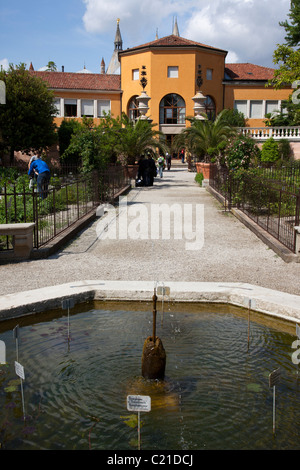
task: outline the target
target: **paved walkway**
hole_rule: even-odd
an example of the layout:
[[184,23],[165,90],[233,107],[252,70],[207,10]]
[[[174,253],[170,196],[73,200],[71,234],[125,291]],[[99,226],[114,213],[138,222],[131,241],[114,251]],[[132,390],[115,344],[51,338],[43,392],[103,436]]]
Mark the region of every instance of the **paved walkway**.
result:
[[[8,294],[83,280],[161,281],[167,285],[168,281],[231,282],[242,282],[290,293],[300,295],[300,263],[286,263],[231,214],[224,212],[223,208],[204,188],[200,188],[194,181],[195,173],[191,173],[182,168],[175,168],[170,171],[165,171],[163,179],[156,178],[154,186],[149,188],[133,188],[128,195],[128,208],[119,208],[117,219],[117,239],[109,239],[108,235],[114,227],[112,219],[109,223],[109,216],[96,220],[63,249],[46,260],[30,260],[25,262],[8,264],[0,266],[1,281],[0,295]],[[170,239],[163,239],[161,233],[158,239],[151,239],[151,226],[147,218],[154,214],[154,204],[179,204],[184,214],[184,204],[201,205],[204,209],[204,243],[202,249],[196,250],[186,250],[187,236],[174,240],[172,225]],[[128,227],[127,238],[118,225],[123,221],[128,213]],[[180,229],[180,211],[177,211],[175,226]],[[141,231],[144,235],[144,239],[131,239]],[[196,218],[193,212],[194,223]]]

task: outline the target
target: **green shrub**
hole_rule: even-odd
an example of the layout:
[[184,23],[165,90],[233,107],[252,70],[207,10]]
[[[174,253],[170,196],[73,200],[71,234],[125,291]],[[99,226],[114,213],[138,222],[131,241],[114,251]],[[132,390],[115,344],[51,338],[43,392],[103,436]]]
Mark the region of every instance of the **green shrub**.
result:
[[202,183],[204,178],[203,173],[197,173],[195,177],[195,181],[201,186],[202,186]]
[[236,170],[240,168],[248,169],[251,162],[260,158],[260,151],[252,138],[240,135],[233,139],[229,139],[227,146],[224,151],[225,154],[224,161],[229,170]]
[[275,162],[280,158],[279,149],[278,143],[275,141],[273,137],[271,137],[263,144],[261,154],[261,160],[262,162],[267,164],[271,164]]
[[279,153],[281,160],[285,162],[289,161],[289,160],[291,156],[291,149],[289,141],[286,139],[280,139],[278,142]]

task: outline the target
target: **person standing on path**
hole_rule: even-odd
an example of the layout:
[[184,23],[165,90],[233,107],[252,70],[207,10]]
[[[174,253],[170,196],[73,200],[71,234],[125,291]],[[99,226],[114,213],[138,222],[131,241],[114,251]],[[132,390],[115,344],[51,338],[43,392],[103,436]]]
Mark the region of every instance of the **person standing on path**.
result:
[[166,155],[167,167],[168,171],[170,170],[171,166],[171,162],[172,158],[170,154],[168,152]]
[[165,161],[164,157],[160,156],[158,159],[158,167],[160,178],[164,177],[163,176],[163,172],[165,165]]

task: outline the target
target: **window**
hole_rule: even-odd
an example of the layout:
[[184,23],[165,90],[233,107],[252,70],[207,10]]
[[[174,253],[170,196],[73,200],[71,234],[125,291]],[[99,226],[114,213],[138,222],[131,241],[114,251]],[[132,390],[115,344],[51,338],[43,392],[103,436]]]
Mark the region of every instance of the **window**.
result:
[[139,80],[139,69],[135,69],[133,70],[132,71],[132,80]]
[[234,109],[235,109],[239,112],[243,113],[245,118],[247,118],[247,100],[236,100],[234,103]]
[[54,103],[54,105],[56,109],[56,111],[54,115],[57,116],[61,116],[61,99],[59,98],[55,98]]
[[128,114],[129,118],[131,121],[135,121],[139,116],[138,105],[137,97],[135,96],[130,100],[128,108]]
[[214,99],[211,96],[207,95],[204,104],[205,108],[205,112],[209,120],[214,120],[216,115],[216,107]]
[[98,100],[97,105],[97,116],[100,117],[104,117],[104,113],[107,114],[109,114],[111,109],[111,104],[110,100]]
[[266,101],[266,114],[272,114],[278,112],[280,112],[280,107],[278,101]]
[[178,66],[168,66],[168,73],[167,71],[168,75],[168,78],[178,78]]
[[213,70],[208,68],[206,71],[206,79],[208,80],[212,80]]
[[250,118],[262,118],[263,116],[263,105],[262,101],[250,101]]
[[94,100],[81,100],[81,116],[92,117],[94,117]]
[[185,103],[182,97],[176,94],[167,94],[162,100],[160,104],[160,124],[185,124],[185,114],[186,110],[185,107]]
[[76,117],[77,115],[77,100],[75,99],[65,99],[64,102],[64,113],[65,117]]

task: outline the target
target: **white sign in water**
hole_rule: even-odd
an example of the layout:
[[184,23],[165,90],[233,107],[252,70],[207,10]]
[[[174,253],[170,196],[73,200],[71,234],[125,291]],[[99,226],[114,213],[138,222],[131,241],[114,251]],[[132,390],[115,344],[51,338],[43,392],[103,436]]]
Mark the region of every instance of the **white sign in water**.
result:
[[135,395],[128,395],[127,398],[127,407],[128,411],[143,412],[147,412],[151,411],[151,397],[149,396]]
[[25,380],[25,375],[24,368],[21,364],[16,361],[15,362],[15,369],[16,375],[17,375],[23,380]]

